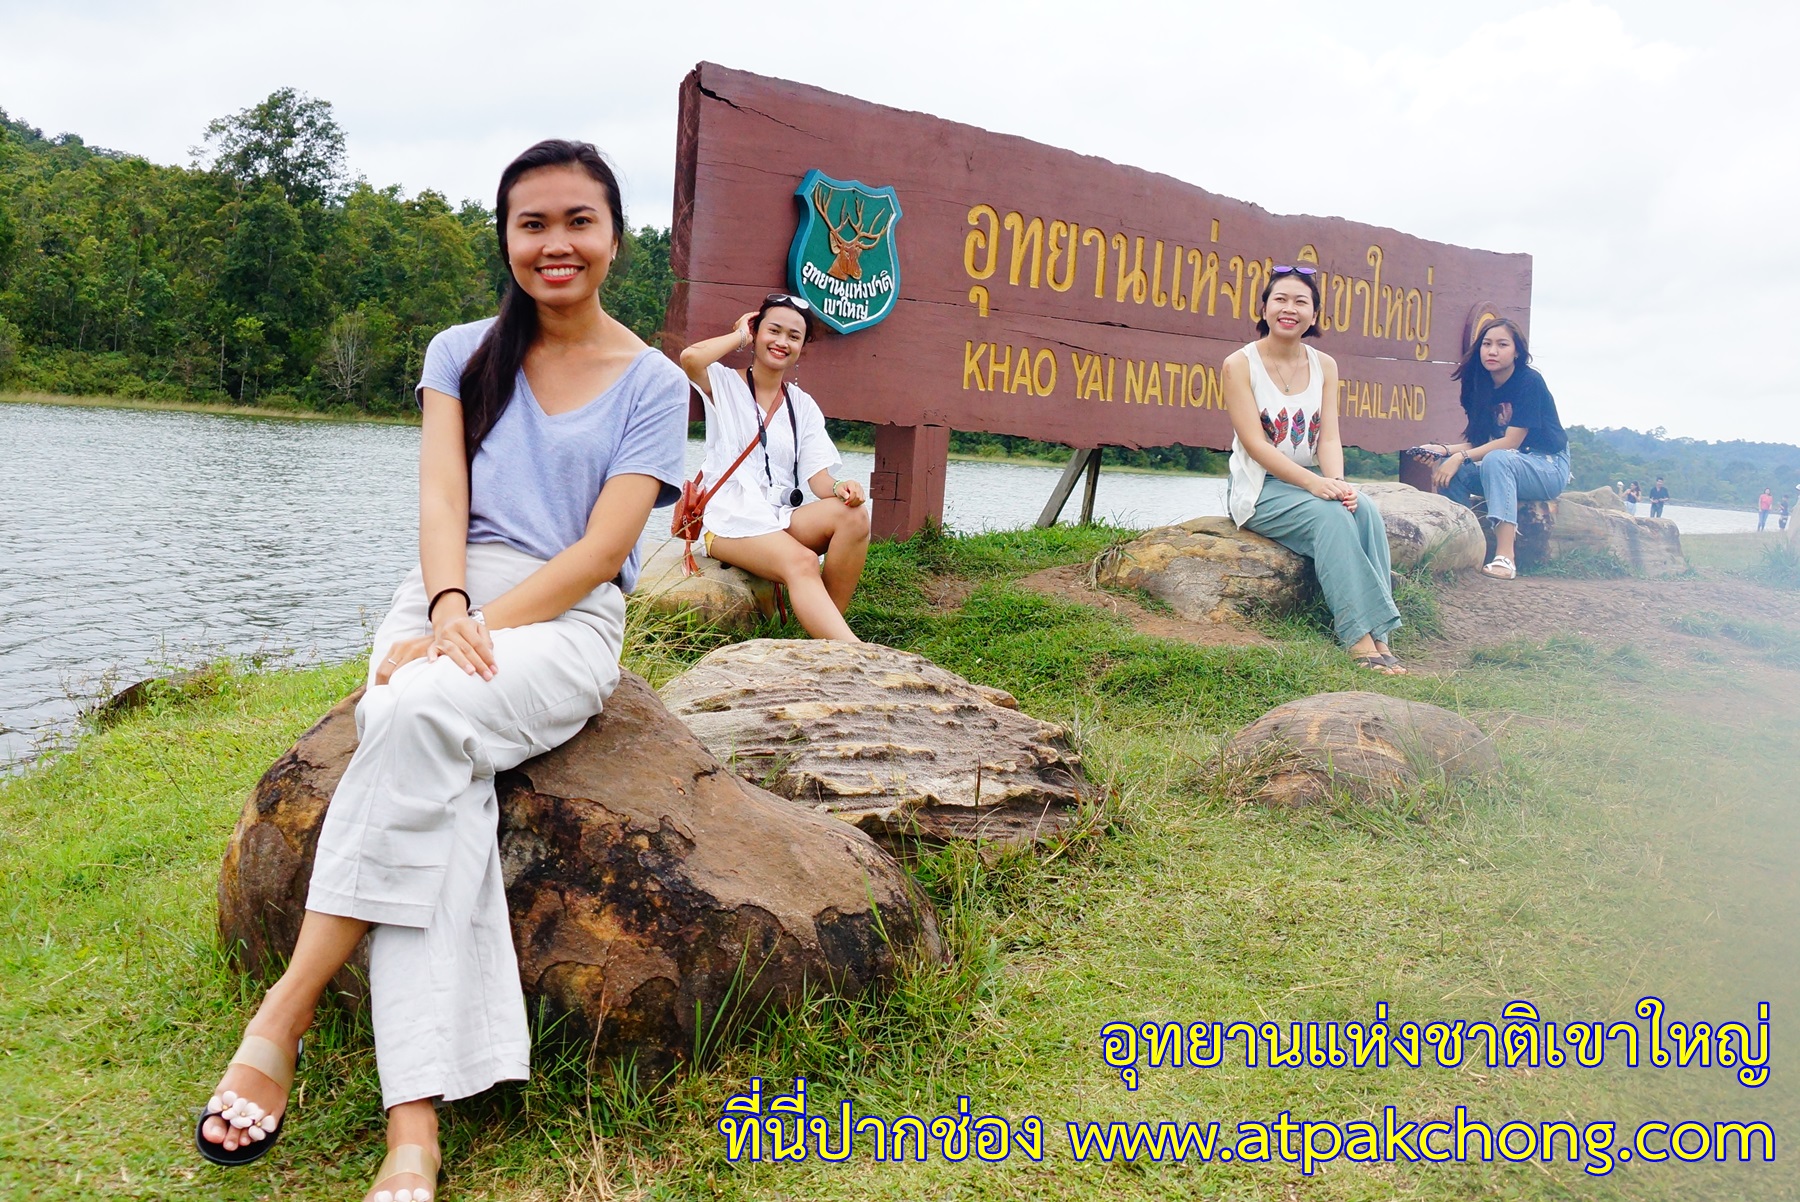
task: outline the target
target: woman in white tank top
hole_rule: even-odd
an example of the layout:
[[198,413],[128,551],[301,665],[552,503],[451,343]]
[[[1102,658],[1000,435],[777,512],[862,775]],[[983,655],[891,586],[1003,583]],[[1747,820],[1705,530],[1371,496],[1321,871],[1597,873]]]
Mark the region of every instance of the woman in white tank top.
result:
[[1384,524],[1375,503],[1346,482],[1337,418],[1337,367],[1331,357],[1303,344],[1302,339],[1318,335],[1319,282],[1311,266],[1276,266],[1261,294],[1260,339],[1227,357],[1223,369],[1224,397],[1235,435],[1230,459],[1229,510],[1238,527],[1263,535],[1310,559],[1334,620],[1335,633],[1359,666],[1391,676],[1407,671],[1389,649],[1386,639],[1401,623],[1391,595],[1389,551]]

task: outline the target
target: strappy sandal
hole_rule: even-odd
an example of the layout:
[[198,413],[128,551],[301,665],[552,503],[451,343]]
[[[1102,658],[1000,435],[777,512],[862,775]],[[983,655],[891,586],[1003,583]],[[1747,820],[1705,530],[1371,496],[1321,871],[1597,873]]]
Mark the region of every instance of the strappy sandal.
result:
[[[207,1161],[227,1167],[249,1164],[267,1153],[278,1142],[282,1119],[231,1090],[223,1090],[211,1098],[198,1117],[194,1137],[196,1149]],[[246,1035],[229,1063],[246,1065],[269,1078],[285,1095],[291,1092],[296,1067],[302,1048],[298,1044],[291,1055],[282,1045],[258,1036]],[[229,1126],[247,1134],[250,1141],[230,1150],[205,1137],[204,1124],[214,1116],[224,1120]]]
[[[375,1186],[369,1196],[372,1202],[430,1202],[435,1193],[441,1158],[429,1148],[414,1144],[404,1144],[390,1150],[377,1173]],[[409,1174],[425,1178],[431,1184],[427,1187],[415,1189],[404,1188],[392,1191],[381,1188],[383,1183],[395,1177]]]
[[1387,666],[1392,670],[1391,674],[1398,675],[1410,675],[1409,671],[1399,659],[1391,653],[1381,653],[1380,657]]
[[[1401,674],[1392,670],[1390,662],[1391,657],[1375,654],[1352,657],[1352,663],[1363,669],[1383,675],[1396,675]],[[1392,662],[1397,665],[1397,660]]]
[[1481,569],[1484,574],[1492,578],[1510,580],[1515,579],[1517,574],[1516,566],[1510,558],[1500,555],[1496,555],[1493,560]]

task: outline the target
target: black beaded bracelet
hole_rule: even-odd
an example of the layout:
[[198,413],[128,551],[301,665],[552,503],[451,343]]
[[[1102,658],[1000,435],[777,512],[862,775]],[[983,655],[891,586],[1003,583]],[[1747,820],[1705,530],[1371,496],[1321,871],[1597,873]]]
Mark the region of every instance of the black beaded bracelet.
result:
[[463,597],[466,607],[472,607],[472,602],[468,593],[460,587],[452,586],[441,590],[435,593],[428,604],[427,615],[428,623],[431,619],[436,605],[444,596],[455,592]]

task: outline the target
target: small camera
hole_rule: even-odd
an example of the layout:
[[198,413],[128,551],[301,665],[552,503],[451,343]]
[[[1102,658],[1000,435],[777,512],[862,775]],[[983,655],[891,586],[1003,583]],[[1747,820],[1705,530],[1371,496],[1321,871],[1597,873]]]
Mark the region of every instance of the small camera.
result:
[[791,507],[798,507],[804,503],[804,495],[801,488],[783,489],[778,486],[773,486],[767,492],[772,503],[778,507],[786,506]]

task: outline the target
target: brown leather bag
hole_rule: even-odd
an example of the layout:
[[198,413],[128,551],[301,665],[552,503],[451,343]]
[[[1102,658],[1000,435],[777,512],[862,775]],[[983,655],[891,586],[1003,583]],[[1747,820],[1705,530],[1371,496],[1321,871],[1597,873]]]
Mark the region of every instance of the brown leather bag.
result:
[[[704,488],[704,471],[697,473],[694,479],[684,482],[680,496],[674,508],[671,524],[671,536],[684,540],[684,573],[691,576],[699,569],[692,553],[692,544],[702,536],[705,507],[716,493],[764,439],[759,425],[759,432],[711,487]],[[787,400],[785,381],[781,395],[769,416],[773,416]]]

